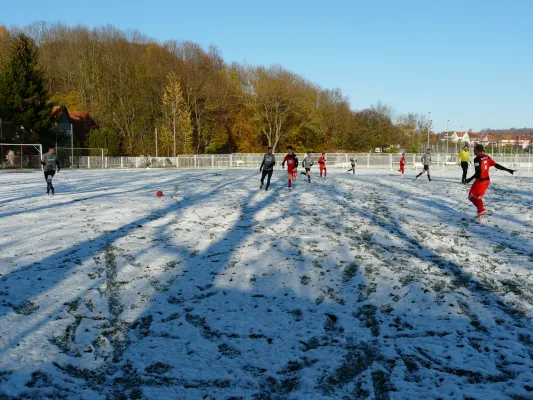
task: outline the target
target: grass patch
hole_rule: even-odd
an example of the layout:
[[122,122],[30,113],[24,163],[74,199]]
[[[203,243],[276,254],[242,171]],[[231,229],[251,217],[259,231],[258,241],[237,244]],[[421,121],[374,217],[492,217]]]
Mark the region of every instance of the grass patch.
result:
[[356,276],[359,268],[357,264],[354,261],[347,266],[343,269],[342,276],[343,282],[349,282],[352,278]]

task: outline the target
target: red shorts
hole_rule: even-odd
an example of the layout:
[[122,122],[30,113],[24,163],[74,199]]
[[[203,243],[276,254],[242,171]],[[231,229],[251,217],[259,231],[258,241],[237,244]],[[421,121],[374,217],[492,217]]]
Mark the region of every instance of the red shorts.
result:
[[295,169],[290,169],[289,171],[288,169],[288,174],[294,177],[298,176],[297,175],[297,170]]
[[470,190],[469,197],[476,197],[478,198],[483,197],[490,184],[490,180],[480,181],[476,180],[472,186]]
[[320,165],[319,167],[321,172],[323,170],[326,169],[326,165],[324,164],[320,164]]

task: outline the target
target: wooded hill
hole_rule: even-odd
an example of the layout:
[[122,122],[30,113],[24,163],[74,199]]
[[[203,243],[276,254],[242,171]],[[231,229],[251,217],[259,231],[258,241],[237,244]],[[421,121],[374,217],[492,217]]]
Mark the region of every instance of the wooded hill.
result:
[[[53,135],[48,125],[27,118],[29,108],[39,109],[42,118],[42,103],[51,109],[55,105],[64,105],[71,110],[85,110],[97,122],[99,129],[91,132],[82,145],[89,147],[107,147],[110,154],[155,155],[156,136],[159,155],[166,156],[181,153],[218,153],[262,151],[267,144],[279,149],[291,144],[299,151],[321,151],[346,150],[369,151],[390,146],[399,146],[410,151],[416,150],[416,144],[423,140],[430,125],[425,116],[419,114],[395,115],[392,109],[380,103],[363,110],[353,111],[341,89],[326,89],[278,65],[249,67],[238,64],[226,64],[216,46],[206,50],[192,42],[169,41],[161,43],[135,31],[124,32],[112,26],[89,29],[83,26],[70,27],[61,23],[36,23],[23,28],[0,28],[0,85],[9,89],[0,93],[0,117],[4,122],[15,121],[12,136],[19,125],[26,125],[24,140],[44,142]],[[33,94],[17,94],[17,79],[34,79],[28,76],[36,76],[43,86],[39,93],[40,103],[30,105],[23,99],[36,98]],[[30,75],[15,72],[21,57],[34,57],[36,66]]]

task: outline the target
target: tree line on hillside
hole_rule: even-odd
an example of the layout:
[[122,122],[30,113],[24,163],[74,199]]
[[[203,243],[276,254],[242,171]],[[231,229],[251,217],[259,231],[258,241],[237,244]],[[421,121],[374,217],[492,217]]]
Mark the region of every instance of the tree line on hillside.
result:
[[431,125],[425,116],[415,113],[396,115],[391,108],[380,103],[363,110],[351,111],[348,99],[340,89],[325,89],[278,65],[253,67],[226,63],[215,46],[205,50],[195,43],[174,41],[158,42],[135,31],[124,32],[112,26],[90,29],[83,26],[70,27],[60,23],[36,23],[24,28],[0,29],[0,114],[6,135],[13,141],[53,142],[54,128],[50,117],[52,105],[65,105],[68,109],[87,111],[100,127],[92,131],[81,145],[88,147],[107,147],[110,155],[155,155],[166,156],[189,153],[259,152],[268,144],[278,150],[291,143],[299,151],[372,151],[376,148],[386,149],[393,146],[416,152],[417,143],[425,141],[426,134]]

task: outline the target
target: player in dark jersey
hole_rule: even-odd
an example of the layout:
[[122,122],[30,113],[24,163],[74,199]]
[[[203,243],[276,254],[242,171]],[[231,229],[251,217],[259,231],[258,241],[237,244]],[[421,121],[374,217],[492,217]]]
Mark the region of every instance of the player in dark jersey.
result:
[[431,165],[431,149],[427,149],[426,153],[425,153],[421,159],[421,161],[423,165],[423,170],[417,175],[415,179],[417,179],[423,174],[427,173],[428,179],[430,181],[431,181],[430,172],[429,166]]
[[52,184],[52,178],[54,177],[57,167],[57,172],[61,171],[60,170],[60,166],[55,147],[54,145],[50,145],[48,153],[44,154],[41,163],[43,167],[45,179],[47,183],[47,195],[52,191],[53,196],[56,190]]
[[470,190],[469,195],[469,199],[477,208],[478,213],[477,217],[483,216],[486,212],[482,199],[490,184],[489,171],[489,167],[494,167],[497,169],[506,171],[512,174],[516,171],[515,170],[509,169],[497,163],[490,157],[484,153],[483,145],[477,143],[474,148],[474,153],[475,157],[474,162],[475,170],[475,174],[466,181],[468,183],[475,179],[475,181]]
[[351,167],[347,172],[353,171],[352,172],[354,175],[355,173],[355,168],[356,166],[357,160],[354,156],[353,158],[350,158]]
[[314,160],[312,158],[312,153],[308,152],[302,163],[302,165],[305,170],[305,172],[301,172],[301,175],[306,175],[308,179],[308,182],[311,183],[311,176],[310,172],[311,168],[314,164]]
[[282,167],[284,170],[286,162],[287,163],[288,179],[288,183],[289,191],[292,191],[292,187],[293,183],[296,179],[297,175],[298,160],[297,156],[293,153],[293,149],[291,145],[287,147],[288,153],[283,160]]
[[273,148],[269,146],[261,164],[260,169],[262,173],[260,189],[262,189],[264,185],[264,180],[267,176],[267,181],[265,191],[268,191],[270,185],[270,181],[272,176],[274,167],[276,163],[275,157],[272,153]]

